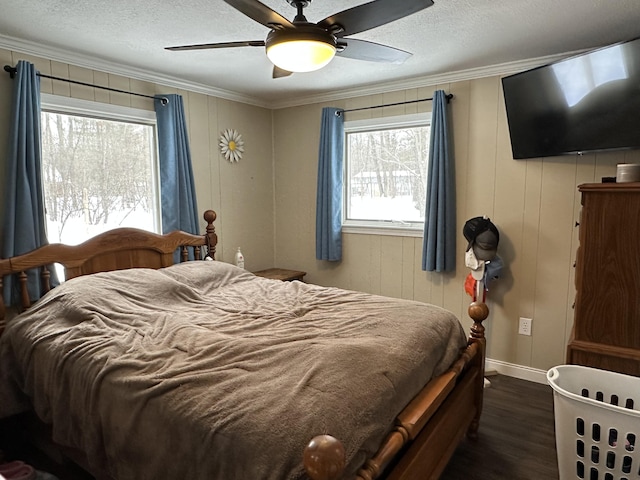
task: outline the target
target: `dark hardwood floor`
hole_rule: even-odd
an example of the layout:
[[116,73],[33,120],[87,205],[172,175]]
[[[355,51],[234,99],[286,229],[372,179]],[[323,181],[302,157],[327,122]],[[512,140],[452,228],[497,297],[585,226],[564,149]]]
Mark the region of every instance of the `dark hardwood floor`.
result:
[[[558,471],[555,446],[552,391],[549,386],[500,375],[490,377],[491,386],[485,390],[484,405],[478,439],[474,441],[465,438],[449,463],[440,480],[558,480]],[[43,470],[53,473],[61,480],[92,480],[90,476],[72,464],[54,464],[32,450],[23,450],[14,443],[10,446],[0,440],[0,446],[4,443],[14,458],[20,458]]]
[[555,443],[552,388],[547,385],[527,381],[501,375],[489,377],[492,385],[485,390],[483,411],[477,440],[464,439],[439,480],[555,480],[559,479]]

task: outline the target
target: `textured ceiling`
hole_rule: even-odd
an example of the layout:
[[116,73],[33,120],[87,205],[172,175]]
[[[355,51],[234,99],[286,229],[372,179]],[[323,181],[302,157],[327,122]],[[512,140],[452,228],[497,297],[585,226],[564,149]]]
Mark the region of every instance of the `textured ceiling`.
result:
[[[602,46],[640,36],[640,0],[435,0],[435,5],[411,16],[354,36],[412,52],[413,56],[402,65],[386,65],[337,57],[322,70],[274,80],[263,48],[256,47],[178,52],[165,51],[163,47],[184,44],[266,39],[268,29],[245,16],[220,0],[198,0],[169,4],[160,0],[114,0],[107,2],[88,0],[0,0],[0,47],[34,54],[43,53],[48,57],[98,69],[130,68],[134,79],[142,73],[155,75],[169,85],[174,81],[237,95],[257,104],[275,107],[295,103],[301,99],[333,94],[347,90],[426,77],[578,51]],[[361,0],[313,0],[304,13],[313,23],[335,12],[366,2]],[[262,0],[265,4],[292,20],[296,11],[284,0]]]

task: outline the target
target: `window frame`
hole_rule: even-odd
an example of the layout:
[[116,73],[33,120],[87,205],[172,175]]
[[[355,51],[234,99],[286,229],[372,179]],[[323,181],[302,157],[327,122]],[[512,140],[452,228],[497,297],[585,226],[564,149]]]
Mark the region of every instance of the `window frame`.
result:
[[[431,110],[423,113],[381,117],[360,120],[344,121],[344,143],[343,174],[344,178],[343,187],[342,222],[342,232],[346,233],[416,237],[424,237],[424,222],[403,222],[384,220],[357,220],[347,219],[347,205],[350,186],[348,180],[348,146],[347,137],[349,133],[384,130],[408,127],[431,126]],[[430,159],[426,158],[427,164]]]
[[157,118],[154,110],[146,110],[130,107],[50,94],[40,93],[41,112],[55,113],[121,122],[141,124],[152,127],[153,143],[151,166],[152,185],[154,206],[153,211],[153,233],[162,233],[161,197],[160,184],[160,171],[159,164]]

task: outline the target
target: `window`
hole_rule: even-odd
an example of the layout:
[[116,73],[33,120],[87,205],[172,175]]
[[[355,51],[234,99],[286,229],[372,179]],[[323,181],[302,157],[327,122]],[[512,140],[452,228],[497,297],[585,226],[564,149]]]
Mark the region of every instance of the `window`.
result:
[[391,117],[345,123],[345,182],[343,231],[349,232],[421,236],[424,228],[426,189],[428,169],[428,155],[430,136],[430,113]]
[[159,232],[160,227],[155,118],[155,112],[43,94],[41,123],[42,137],[42,177],[46,211],[48,240],[53,243],[78,244],[97,234],[117,227],[134,227]]

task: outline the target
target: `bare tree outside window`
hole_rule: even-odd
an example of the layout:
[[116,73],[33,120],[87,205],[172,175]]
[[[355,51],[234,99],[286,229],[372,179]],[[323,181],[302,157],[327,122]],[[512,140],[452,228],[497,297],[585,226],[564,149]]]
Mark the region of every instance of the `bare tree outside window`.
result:
[[347,171],[347,200],[346,211],[348,220],[365,220],[407,222],[424,222],[430,125],[347,132],[346,141]]
[[132,226],[154,231],[154,173],[155,143],[153,126],[143,124],[42,111],[42,174],[45,197],[49,241],[70,244],[80,243],[100,232],[123,226]]

